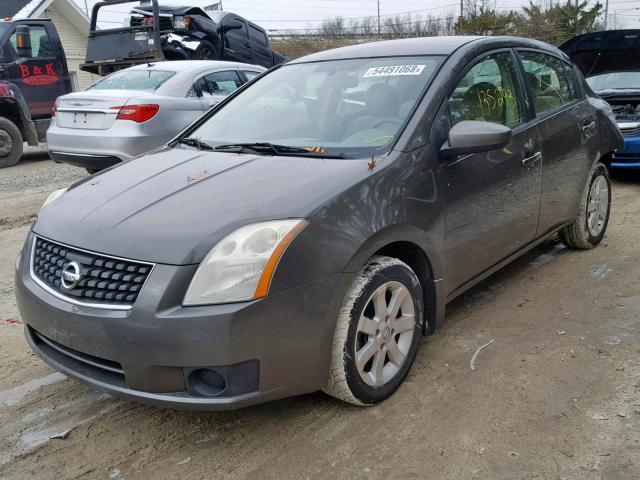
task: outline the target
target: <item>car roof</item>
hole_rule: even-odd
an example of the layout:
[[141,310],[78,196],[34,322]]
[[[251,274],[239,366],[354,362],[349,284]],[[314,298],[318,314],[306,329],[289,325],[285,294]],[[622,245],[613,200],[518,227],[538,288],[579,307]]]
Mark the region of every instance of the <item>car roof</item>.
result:
[[212,60],[173,60],[169,61],[151,62],[134,66],[128,68],[139,70],[156,70],[169,71],[178,73],[183,72],[187,72],[190,74],[196,74],[201,71],[219,68],[222,69],[227,68],[250,69],[248,70],[262,71],[266,70],[264,67],[256,65],[237,62],[220,61]]
[[207,60],[176,60],[172,61],[153,62],[136,65],[121,71],[134,70],[142,70],[172,72],[176,73],[160,85],[154,94],[159,95],[166,95],[173,96],[177,93],[179,95],[186,92],[191,87],[193,79],[200,74],[209,71],[218,71],[233,69],[262,72],[267,69],[257,65],[234,62]]
[[448,55],[463,45],[481,38],[476,36],[441,36],[437,37],[425,37],[382,41],[353,45],[320,52],[305,56],[289,63],[298,63],[339,59],[377,57],[423,55],[427,54],[442,55]]
[[290,64],[343,59],[403,56],[438,55],[450,55],[460,48],[470,44],[492,46],[502,48],[511,46],[518,47],[534,48],[548,51],[566,57],[561,51],[550,45],[540,41],[520,37],[504,36],[436,36],[381,41],[348,46],[311,54],[289,62]]

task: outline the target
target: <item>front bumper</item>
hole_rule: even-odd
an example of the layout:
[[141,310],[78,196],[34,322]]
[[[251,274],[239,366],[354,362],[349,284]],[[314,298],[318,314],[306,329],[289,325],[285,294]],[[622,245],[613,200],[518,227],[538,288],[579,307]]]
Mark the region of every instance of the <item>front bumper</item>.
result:
[[624,137],[624,148],[615,152],[611,161],[611,167],[617,168],[640,169],[640,136],[635,136],[633,137]]
[[[181,307],[180,302],[196,266],[156,265],[131,310],[118,311],[71,304],[47,292],[30,277],[29,264],[31,243],[28,237],[16,274],[16,299],[25,324],[27,339],[32,349],[55,369],[104,391],[133,400],[165,407],[212,410],[237,408],[294,395],[312,392],[322,388],[327,379],[331,345],[337,314],[348,279],[346,275],[337,275],[251,302],[199,307]],[[225,390],[212,396],[196,394],[189,382],[189,373],[205,367],[231,373]]]

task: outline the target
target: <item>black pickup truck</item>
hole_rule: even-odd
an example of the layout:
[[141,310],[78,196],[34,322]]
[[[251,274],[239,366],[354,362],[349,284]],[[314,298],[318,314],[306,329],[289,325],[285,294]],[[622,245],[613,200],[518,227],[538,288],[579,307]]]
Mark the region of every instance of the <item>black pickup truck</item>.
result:
[[18,162],[22,154],[24,141],[33,146],[44,140],[52,116],[56,97],[73,91],[64,52],[57,32],[52,22],[46,19],[25,19],[12,21],[0,21],[0,168],[10,166]]
[[233,13],[218,11],[206,12],[199,7],[185,6],[161,6],[154,0],[149,5],[137,6],[130,11],[128,25],[120,28],[97,29],[99,9],[138,0],[105,0],[95,4],[92,14],[86,61],[80,68],[93,73],[103,75],[131,65],[153,61],[183,59],[226,60],[260,65],[269,68],[288,59],[273,51],[268,35],[263,28]]

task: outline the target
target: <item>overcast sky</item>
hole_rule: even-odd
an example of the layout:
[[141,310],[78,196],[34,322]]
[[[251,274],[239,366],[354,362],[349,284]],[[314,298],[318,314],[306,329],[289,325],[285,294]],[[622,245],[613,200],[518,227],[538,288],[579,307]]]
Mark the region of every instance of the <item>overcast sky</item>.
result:
[[[224,10],[234,12],[251,20],[267,29],[290,30],[304,29],[315,26],[326,18],[340,15],[346,18],[353,18],[377,15],[377,0],[222,0]],[[410,12],[414,15],[432,15],[459,14],[459,0],[380,0],[380,16],[386,16]],[[622,28],[640,28],[640,0],[609,0],[610,21],[615,18],[616,26]],[[100,15],[100,19],[104,19],[103,27],[114,26],[122,22],[132,4],[109,7],[109,12]],[[163,4],[204,6],[216,2],[216,0],[158,0]],[[529,1],[515,0],[496,0],[496,7],[500,9],[519,9],[523,5],[527,5]],[[80,0],[74,0],[84,9],[86,0]],[[87,0],[89,10],[97,0]],[[589,2],[595,5],[595,0]],[[607,0],[601,0],[602,4]]]

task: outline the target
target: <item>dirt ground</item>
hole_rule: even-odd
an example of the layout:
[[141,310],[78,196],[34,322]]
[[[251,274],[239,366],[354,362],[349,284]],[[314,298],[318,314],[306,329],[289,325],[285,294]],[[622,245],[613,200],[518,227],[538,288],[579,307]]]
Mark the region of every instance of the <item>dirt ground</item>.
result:
[[[607,237],[599,248],[585,252],[569,251],[552,239],[455,301],[447,311],[448,322],[435,336],[424,339],[415,365],[403,387],[385,404],[363,409],[343,404],[319,393],[232,412],[197,413],[156,409],[124,401],[94,391],[53,371],[28,351],[12,292],[14,261],[35,212],[49,191],[82,176],[80,172],[35,159],[0,172],[0,444],[0,478],[7,479],[361,479],[640,479],[640,175],[620,177],[614,184],[613,211]],[[478,355],[476,371],[470,371],[470,359],[477,347],[495,341]],[[42,181],[17,190],[16,184],[35,175]]]

